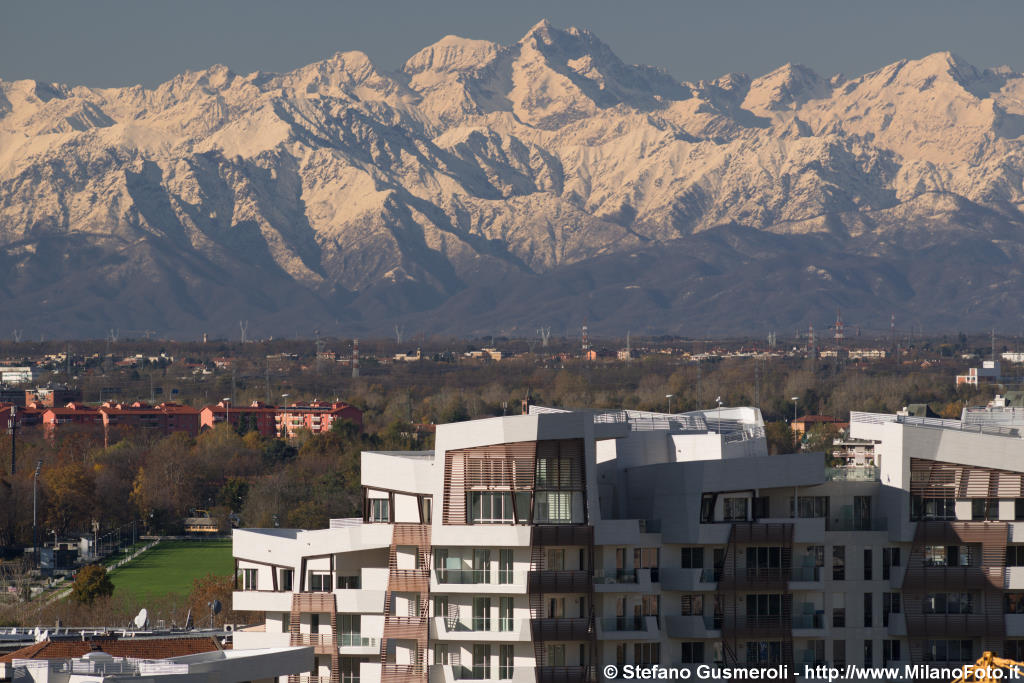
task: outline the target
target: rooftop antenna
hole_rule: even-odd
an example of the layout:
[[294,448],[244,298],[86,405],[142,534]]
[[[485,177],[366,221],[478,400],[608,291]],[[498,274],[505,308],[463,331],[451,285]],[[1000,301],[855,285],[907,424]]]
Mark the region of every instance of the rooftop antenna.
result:
[[241,344],[245,344],[247,340],[247,331],[249,323],[247,320],[243,321],[239,320],[240,334],[240,338]]
[[808,336],[807,349],[809,352],[813,352],[815,343],[814,335],[814,331],[813,324],[809,324]]
[[837,316],[835,324],[834,340],[840,341],[844,339],[844,335],[843,322],[841,316],[841,309],[837,307]]
[[993,362],[996,360],[995,343],[995,331],[993,327],[991,334],[992,357]]
[[404,327],[397,324],[395,324],[394,328],[396,339],[396,344],[401,345],[404,332]]
[[351,362],[352,370],[352,378],[359,378],[359,341],[357,338],[353,340],[352,363]]
[[582,326],[582,350],[584,356],[590,348],[589,339],[588,325],[584,322]]

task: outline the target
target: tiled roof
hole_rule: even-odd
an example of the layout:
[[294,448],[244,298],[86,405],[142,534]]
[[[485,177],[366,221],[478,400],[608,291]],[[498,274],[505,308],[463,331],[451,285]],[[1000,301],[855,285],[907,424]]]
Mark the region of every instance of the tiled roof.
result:
[[230,648],[221,646],[214,636],[197,637],[139,638],[103,638],[84,640],[48,640],[25,647],[0,657],[0,662],[10,662],[16,659],[64,659],[80,657],[97,649],[116,657],[122,657],[142,659],[161,659],[196,654]]

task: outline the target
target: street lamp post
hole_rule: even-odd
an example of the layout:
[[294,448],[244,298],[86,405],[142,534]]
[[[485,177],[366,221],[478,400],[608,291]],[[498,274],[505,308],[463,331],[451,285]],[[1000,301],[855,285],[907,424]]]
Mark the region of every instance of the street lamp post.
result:
[[33,478],[33,551],[35,567],[38,569],[39,563],[38,538],[37,531],[37,484],[42,462],[38,459]]
[[718,406],[718,430],[719,436],[722,432],[721,427],[721,416],[722,400],[719,395],[716,399]]
[[225,422],[227,423],[229,430],[231,426],[230,421],[230,407],[231,399],[226,397],[222,399],[226,409]]
[[799,399],[800,398],[795,396],[790,399],[793,401],[794,407],[794,414],[793,419],[794,423],[797,418],[797,403]]
[[665,396],[667,400],[668,404],[668,413],[671,414],[672,412],[672,399],[674,396],[674,394],[666,394]]

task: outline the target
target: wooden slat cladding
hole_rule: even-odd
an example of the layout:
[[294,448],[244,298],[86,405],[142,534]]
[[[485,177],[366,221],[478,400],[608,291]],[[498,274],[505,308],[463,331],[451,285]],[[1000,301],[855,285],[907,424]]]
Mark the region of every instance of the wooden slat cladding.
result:
[[585,490],[585,466],[583,441],[578,439],[540,441],[537,445],[537,471],[536,490]]
[[[340,666],[337,636],[337,612],[335,595],[329,592],[299,593],[292,594],[292,606],[289,628],[291,646],[304,646],[313,645],[315,654],[331,656],[331,670],[330,677],[321,677],[325,682],[336,683],[340,682]],[[301,617],[303,613],[329,613],[331,634],[304,634],[300,632]],[[297,675],[289,675],[288,679],[289,683],[298,683],[301,678]]]
[[447,525],[466,525],[466,493],[473,490],[533,491],[536,464],[537,442],[530,441],[447,451],[445,459],[443,514],[443,523]]
[[983,498],[1015,498],[1024,497],[1024,482],[1020,473],[968,465],[912,458],[910,494],[929,499],[941,498],[954,499]]
[[[382,666],[381,681],[391,683],[426,683],[427,677],[426,661],[429,631],[429,581],[431,542],[431,529],[430,524],[394,523],[392,541],[389,549],[389,580],[385,594],[384,621],[380,653]],[[398,665],[387,661],[389,641],[415,641],[415,663],[411,665]],[[395,592],[416,594],[416,616],[391,615]],[[415,547],[416,569],[398,569],[398,547]]]
[[[918,523],[902,585],[905,617],[912,661],[917,664],[923,661],[925,641],[930,638],[942,638],[955,634],[982,639],[986,642],[996,642],[1005,636],[1005,623],[1003,613],[1003,588],[1005,580],[1005,563],[1009,526],[1006,522],[960,522],[929,521]],[[970,614],[931,614],[924,612],[928,593],[966,592],[977,595]],[[970,566],[926,566],[925,549],[929,546],[980,546],[980,557],[973,558]],[[969,481],[974,476],[968,467],[958,475],[963,491],[969,492],[974,485],[989,490],[998,485],[994,476],[977,478],[977,484]]]

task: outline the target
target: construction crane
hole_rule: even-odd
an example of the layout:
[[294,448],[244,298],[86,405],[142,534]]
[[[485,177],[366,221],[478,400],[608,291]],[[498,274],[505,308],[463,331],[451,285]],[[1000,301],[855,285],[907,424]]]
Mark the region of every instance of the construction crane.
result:
[[1014,671],[1017,678],[1024,673],[1024,662],[1009,659],[995,656],[993,652],[987,651],[972,665],[965,665],[961,670],[961,674],[951,683],[961,683],[969,681],[991,681],[1004,680],[1004,672],[996,670],[1003,669],[1009,669]]

